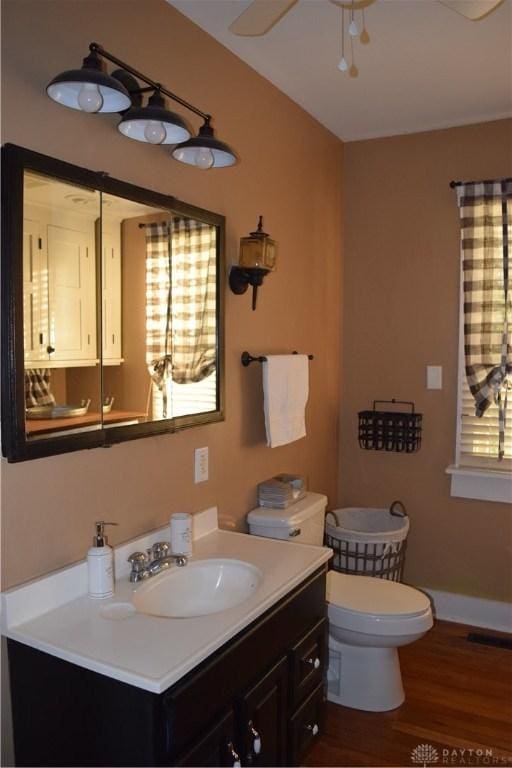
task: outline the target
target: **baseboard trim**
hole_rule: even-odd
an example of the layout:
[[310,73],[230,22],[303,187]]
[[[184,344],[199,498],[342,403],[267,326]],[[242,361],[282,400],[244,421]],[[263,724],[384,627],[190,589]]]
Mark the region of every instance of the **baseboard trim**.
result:
[[433,601],[436,617],[445,620],[512,633],[512,603],[479,598],[420,587]]

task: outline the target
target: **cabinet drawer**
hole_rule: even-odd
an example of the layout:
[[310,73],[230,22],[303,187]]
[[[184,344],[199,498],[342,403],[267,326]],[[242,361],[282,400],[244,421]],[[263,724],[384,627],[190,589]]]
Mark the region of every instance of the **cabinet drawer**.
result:
[[320,619],[299,641],[291,650],[291,689],[290,694],[291,710],[295,709],[317,685],[321,683],[324,677],[327,648],[327,619]]
[[307,751],[318,738],[322,729],[325,701],[324,685],[321,683],[297,711],[290,720],[289,735],[289,747],[290,765],[294,766],[301,765],[303,758]]

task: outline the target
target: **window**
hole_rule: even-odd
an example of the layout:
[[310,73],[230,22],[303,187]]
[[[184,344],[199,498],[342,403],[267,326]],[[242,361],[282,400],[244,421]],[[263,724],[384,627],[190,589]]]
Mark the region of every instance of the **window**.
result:
[[512,502],[512,328],[510,277],[508,262],[508,234],[512,214],[509,203],[512,193],[512,181],[506,180],[499,182],[471,182],[460,186],[458,192],[461,222],[462,261],[461,268],[459,363],[458,370],[457,436],[455,464],[447,470],[452,476],[452,495],[492,501]]
[[[217,401],[217,381],[216,370],[201,381],[181,384],[173,381],[171,377],[166,378],[165,384],[167,399],[167,418],[173,418],[186,415],[202,413],[215,410]],[[153,382],[152,414],[154,419],[163,419],[164,400],[162,391]]]

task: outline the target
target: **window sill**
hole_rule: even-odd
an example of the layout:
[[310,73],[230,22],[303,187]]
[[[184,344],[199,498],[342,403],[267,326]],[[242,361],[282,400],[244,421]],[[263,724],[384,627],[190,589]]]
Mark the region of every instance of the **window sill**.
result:
[[491,470],[468,467],[459,467],[452,465],[446,469],[447,474],[451,475],[451,496],[497,502],[508,503],[512,502],[512,473],[508,471]]

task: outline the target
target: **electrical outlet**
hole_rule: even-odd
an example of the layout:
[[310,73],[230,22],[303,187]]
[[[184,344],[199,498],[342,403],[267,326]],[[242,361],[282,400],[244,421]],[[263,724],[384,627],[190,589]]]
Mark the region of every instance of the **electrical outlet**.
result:
[[195,469],[194,482],[197,483],[207,481],[209,476],[209,470],[208,447],[204,447],[195,449],[195,456],[194,471]]

